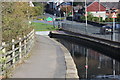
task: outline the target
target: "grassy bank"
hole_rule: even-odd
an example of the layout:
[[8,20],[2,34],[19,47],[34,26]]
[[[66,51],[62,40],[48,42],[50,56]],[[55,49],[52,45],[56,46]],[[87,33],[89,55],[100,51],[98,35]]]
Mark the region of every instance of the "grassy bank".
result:
[[34,25],[35,30],[38,31],[53,31],[58,29],[56,28],[54,28],[53,25],[42,23],[37,23],[33,22],[32,25],[33,27]]

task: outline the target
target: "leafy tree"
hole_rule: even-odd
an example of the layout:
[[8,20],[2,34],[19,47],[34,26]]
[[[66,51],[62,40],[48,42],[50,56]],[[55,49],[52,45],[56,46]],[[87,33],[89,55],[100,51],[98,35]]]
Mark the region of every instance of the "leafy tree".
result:
[[36,14],[34,16],[42,15],[44,12],[45,7],[44,9],[45,5],[45,3],[41,2],[34,2],[32,3],[36,6],[31,8],[33,9],[31,10],[34,10],[34,14]]
[[40,4],[34,7],[30,7],[28,2],[3,2],[2,5],[2,15],[3,13],[2,18],[2,25],[3,37],[3,41],[10,42],[11,42],[12,39],[19,39],[17,38],[22,37],[24,36],[30,32],[32,28],[29,23],[29,20],[33,18],[31,17],[42,15],[44,11],[44,4],[40,3],[38,3]]
[[2,13],[3,14],[2,17],[2,25],[3,37],[3,41],[9,42],[13,39],[19,39],[17,38],[22,37],[24,36],[30,32],[32,28],[30,27],[28,23],[29,19],[29,17],[28,19],[30,13],[28,13],[30,9],[29,4],[26,2],[3,2],[2,5],[3,6],[2,9],[3,10]]
[[66,6],[61,6],[61,11],[66,13],[68,17],[68,13],[72,12],[72,6],[68,5]]
[[105,22],[112,22],[113,20],[113,18],[107,18],[106,17]]

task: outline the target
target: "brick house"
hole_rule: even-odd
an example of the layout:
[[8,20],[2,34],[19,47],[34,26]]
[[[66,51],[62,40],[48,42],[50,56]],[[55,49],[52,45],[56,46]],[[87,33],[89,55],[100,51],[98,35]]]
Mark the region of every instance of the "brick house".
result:
[[92,14],[93,16],[98,17],[102,17],[104,21],[106,17],[106,7],[103,6],[103,5],[96,1],[93,2],[88,4],[87,8],[87,12]]

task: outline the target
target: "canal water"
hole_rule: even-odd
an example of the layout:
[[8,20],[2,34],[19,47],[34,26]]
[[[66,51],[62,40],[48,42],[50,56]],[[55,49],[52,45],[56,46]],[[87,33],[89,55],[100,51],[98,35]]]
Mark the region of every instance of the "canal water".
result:
[[107,56],[103,55],[105,53],[101,53],[95,50],[93,50],[88,47],[86,47],[83,45],[71,42],[68,41],[63,39],[57,39],[57,41],[61,43],[68,49],[71,54],[73,58],[75,63],[78,70],[78,74],[81,80],[82,79],[87,79],[94,80],[92,79],[103,80],[101,79],[108,80],[113,80],[113,79],[113,78],[117,78],[118,79],[114,79],[115,80],[120,80],[120,62],[117,61]]

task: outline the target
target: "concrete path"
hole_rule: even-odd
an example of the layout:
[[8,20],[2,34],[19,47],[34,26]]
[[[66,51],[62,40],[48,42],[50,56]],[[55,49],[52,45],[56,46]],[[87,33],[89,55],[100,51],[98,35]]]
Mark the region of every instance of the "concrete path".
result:
[[36,38],[36,40],[34,48],[32,51],[33,54],[32,55],[26,62],[25,60],[25,63],[18,67],[14,73],[13,78],[65,78],[66,69],[64,57],[64,53],[63,52],[57,43],[56,43],[48,37],[43,36],[39,35],[37,35]]

